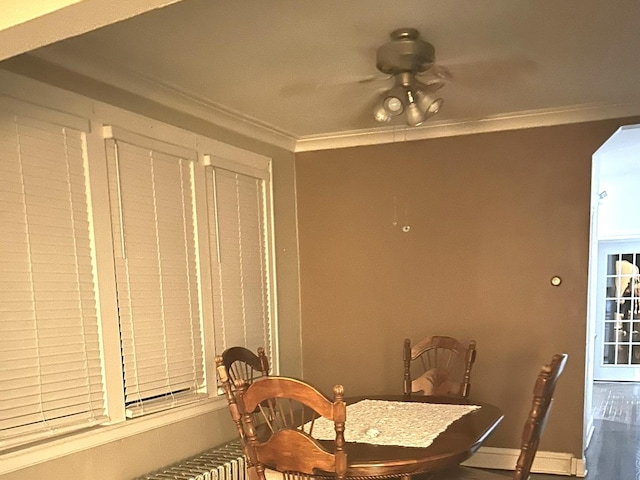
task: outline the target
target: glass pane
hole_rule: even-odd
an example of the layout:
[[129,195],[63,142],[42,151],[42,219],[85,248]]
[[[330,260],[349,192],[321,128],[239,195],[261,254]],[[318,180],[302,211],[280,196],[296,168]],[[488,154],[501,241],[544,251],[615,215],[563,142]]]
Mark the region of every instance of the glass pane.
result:
[[632,354],[631,363],[634,364],[640,364],[640,345],[633,345],[632,348]]
[[609,298],[613,299],[617,298],[616,295],[616,277],[614,276],[607,276],[606,279],[606,297]]
[[615,267],[615,263],[618,259],[619,261],[619,257],[616,253],[612,255],[608,255],[607,258],[607,269],[606,273],[608,276],[615,275],[616,273]]
[[640,342],[640,322],[633,322],[632,341],[633,342]]
[[625,301],[625,308],[628,308],[629,312],[628,318],[633,318],[637,319],[640,318],[640,278],[634,276],[631,281],[628,289],[629,291],[629,300]]
[[619,345],[617,351],[617,355],[616,364],[619,365],[626,365],[630,363],[629,358],[629,345]]
[[619,343],[625,343],[629,342],[630,332],[630,322],[617,322],[616,329],[617,330],[616,341]]
[[603,350],[603,364],[607,365],[611,365],[615,364],[615,345],[607,344],[609,345],[604,345]]
[[635,254],[633,253],[624,253],[620,255],[620,259],[624,261],[627,261],[631,263],[634,263],[634,258]]
[[616,313],[618,313],[618,302],[615,300],[611,299],[606,301],[606,305],[605,320],[614,320],[618,318],[617,316],[616,318]]
[[616,334],[617,330],[615,328],[615,322],[605,322],[604,331],[604,341],[607,342],[615,342],[616,340]]
[[630,314],[631,308],[630,301],[626,301],[620,304],[619,305],[619,312],[620,310],[619,317],[621,319],[630,319]]

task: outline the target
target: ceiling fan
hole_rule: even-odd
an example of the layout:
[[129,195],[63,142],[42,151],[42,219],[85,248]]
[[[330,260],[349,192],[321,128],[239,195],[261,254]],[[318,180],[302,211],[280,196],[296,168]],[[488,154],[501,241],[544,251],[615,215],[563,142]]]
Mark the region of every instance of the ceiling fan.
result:
[[435,49],[433,45],[421,38],[417,28],[399,28],[389,33],[389,40],[376,49],[376,64],[377,74],[358,75],[357,77],[317,80],[286,85],[281,88],[280,93],[283,97],[288,97],[311,93],[326,87],[340,85],[362,85],[382,81],[394,83],[390,86],[376,92],[368,104],[366,112],[367,117],[383,123],[398,121],[402,119],[410,126],[417,126],[422,124],[441,110],[444,100],[439,94],[442,87],[455,81],[457,91],[476,92],[486,89],[510,88],[536,70],[538,64],[517,51],[507,55],[493,55],[490,51],[455,59],[448,59],[445,66],[435,62]]
[[[376,56],[376,66],[379,71],[393,77],[395,83],[392,87],[381,94],[373,109],[374,118],[380,122],[389,122],[394,118],[404,113],[406,123],[411,126],[421,125],[426,119],[438,113],[444,100],[435,93],[442,88],[450,77],[447,70],[442,67],[435,67],[435,49],[431,44],[420,38],[419,32],[412,28],[399,28],[390,33],[390,41],[378,48]],[[434,74],[425,79],[417,77],[427,72]]]

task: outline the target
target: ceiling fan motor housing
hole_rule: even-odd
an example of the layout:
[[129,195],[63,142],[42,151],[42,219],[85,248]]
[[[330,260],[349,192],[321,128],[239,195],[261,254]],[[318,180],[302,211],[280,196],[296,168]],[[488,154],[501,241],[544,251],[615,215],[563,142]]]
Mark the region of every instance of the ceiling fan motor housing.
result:
[[382,72],[394,77],[394,86],[380,95],[373,111],[375,120],[379,122],[390,122],[392,118],[404,114],[406,123],[410,126],[419,126],[428,118],[438,113],[444,100],[435,95],[436,91],[444,85],[442,79],[434,80],[424,83],[417,79],[416,75],[428,71],[435,63],[435,49],[431,44],[421,39],[417,30],[412,28],[402,28],[393,31],[390,35],[391,41],[377,49],[377,58],[376,67]]
[[427,71],[435,62],[435,48],[429,43],[421,39],[418,30],[411,28],[402,28],[393,31],[390,35],[391,41],[377,49],[376,67],[385,74],[394,75],[405,72],[420,73]]

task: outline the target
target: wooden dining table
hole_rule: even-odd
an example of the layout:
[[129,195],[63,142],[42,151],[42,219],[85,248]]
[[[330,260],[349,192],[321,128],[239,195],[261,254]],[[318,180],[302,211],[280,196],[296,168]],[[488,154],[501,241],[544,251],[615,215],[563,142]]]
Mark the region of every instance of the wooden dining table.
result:
[[[486,403],[471,401],[461,398],[448,397],[391,395],[375,395],[349,398],[345,399],[348,406],[365,399],[395,402],[412,402],[441,404],[476,405],[480,407],[454,421],[426,447],[411,447],[395,445],[379,445],[368,443],[347,441],[345,447],[347,455],[347,478],[365,477],[374,478],[408,477],[413,474],[438,471],[463,462],[474,454],[493,431],[503,418],[501,410],[497,407]],[[350,429],[349,416],[349,407],[347,407],[347,417],[346,428]],[[421,429],[422,425],[418,424],[414,428]]]

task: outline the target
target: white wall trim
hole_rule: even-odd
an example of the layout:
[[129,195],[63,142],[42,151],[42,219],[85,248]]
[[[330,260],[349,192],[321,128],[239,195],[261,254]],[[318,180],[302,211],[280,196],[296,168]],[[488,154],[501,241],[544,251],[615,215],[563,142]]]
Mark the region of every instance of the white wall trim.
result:
[[296,140],[295,135],[230,109],[202,97],[196,96],[170,83],[134,71],[106,63],[99,63],[82,52],[75,51],[64,44],[50,46],[45,52],[29,53],[30,56],[77,73],[125,90],[173,109],[196,117],[236,133],[291,151],[295,150]]
[[[532,466],[532,473],[539,473],[583,477],[585,476],[584,459],[579,459],[569,453],[562,453],[546,451],[538,451]],[[482,447],[473,456],[461,465],[471,467],[510,470],[514,469],[520,450],[515,449],[488,447]]]
[[640,115],[640,104],[615,104],[603,105],[585,104],[558,109],[533,110],[478,119],[469,119],[458,122],[433,122],[420,127],[389,127],[385,129],[376,129],[347,132],[342,132],[337,134],[301,137],[296,142],[296,152],[311,151],[358,146],[390,143],[501,131],[569,124]]
[[586,433],[585,435],[584,444],[584,449],[585,451],[588,447],[595,431],[594,420],[593,415],[591,415],[588,419],[584,429]]

